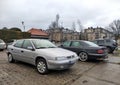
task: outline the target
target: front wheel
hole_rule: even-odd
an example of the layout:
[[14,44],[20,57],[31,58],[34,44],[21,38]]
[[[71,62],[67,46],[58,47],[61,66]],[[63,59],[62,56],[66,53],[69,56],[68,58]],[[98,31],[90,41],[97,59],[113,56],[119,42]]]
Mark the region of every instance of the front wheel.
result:
[[11,63],[15,62],[15,60],[13,58],[12,54],[8,54],[8,62]]
[[46,63],[45,59],[38,59],[37,62],[36,66],[37,70],[40,74],[44,74],[48,73],[47,63]]
[[80,60],[84,62],[88,60],[88,56],[87,53],[83,52],[80,52],[79,57]]

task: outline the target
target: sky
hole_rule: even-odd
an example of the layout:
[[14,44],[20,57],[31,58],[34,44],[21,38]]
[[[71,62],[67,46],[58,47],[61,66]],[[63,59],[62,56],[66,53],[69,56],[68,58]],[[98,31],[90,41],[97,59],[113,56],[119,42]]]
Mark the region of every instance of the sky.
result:
[[72,27],[72,23],[75,22],[76,28],[77,29],[79,29],[77,22],[78,18],[81,22],[81,24],[85,27],[83,28],[92,27],[98,27],[96,26],[103,27],[107,27],[113,20],[120,19],[120,0],[0,0],[0,29],[4,27],[10,28],[13,27],[17,27],[23,30],[22,21],[24,21],[25,29],[26,31],[32,28],[36,28],[47,29],[51,23],[51,22],[55,21],[56,14],[59,14],[60,18],[59,19],[59,24],[60,24],[65,27],[71,29]]

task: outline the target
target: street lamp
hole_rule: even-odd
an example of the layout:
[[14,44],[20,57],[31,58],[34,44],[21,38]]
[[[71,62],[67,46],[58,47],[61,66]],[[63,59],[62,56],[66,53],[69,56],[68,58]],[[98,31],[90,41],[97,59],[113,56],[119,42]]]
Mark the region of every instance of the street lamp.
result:
[[24,31],[25,33],[25,28],[24,21],[22,21],[23,29],[23,37],[25,37]]
[[24,21],[22,21],[22,23],[24,31],[25,33],[25,28]]

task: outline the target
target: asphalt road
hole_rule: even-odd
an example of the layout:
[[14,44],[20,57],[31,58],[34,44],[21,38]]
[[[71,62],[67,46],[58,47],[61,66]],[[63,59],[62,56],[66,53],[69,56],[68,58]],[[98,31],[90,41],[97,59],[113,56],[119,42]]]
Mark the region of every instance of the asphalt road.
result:
[[21,62],[12,63],[12,64],[7,62],[7,56],[5,51],[1,51],[0,54],[0,85],[120,85],[120,58],[118,57],[114,57],[111,55],[109,55],[109,57],[107,60],[103,61],[94,61],[82,62],[78,61],[73,67],[68,70],[58,71],[52,70],[46,75],[40,75],[36,70],[34,66]]

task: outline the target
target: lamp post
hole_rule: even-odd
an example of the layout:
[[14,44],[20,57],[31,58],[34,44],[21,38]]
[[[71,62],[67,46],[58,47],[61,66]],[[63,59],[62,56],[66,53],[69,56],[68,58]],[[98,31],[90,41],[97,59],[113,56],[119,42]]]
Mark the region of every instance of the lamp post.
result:
[[23,37],[25,37],[24,32],[25,32],[25,28],[24,21],[22,21],[23,31]]
[[24,31],[25,33],[25,28],[24,21],[22,21],[22,23]]

